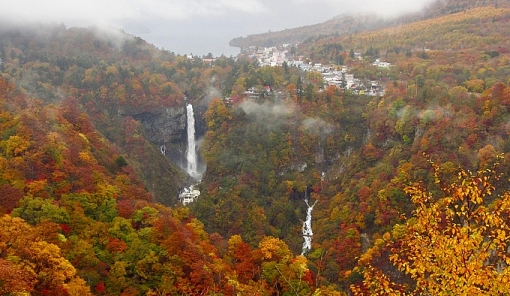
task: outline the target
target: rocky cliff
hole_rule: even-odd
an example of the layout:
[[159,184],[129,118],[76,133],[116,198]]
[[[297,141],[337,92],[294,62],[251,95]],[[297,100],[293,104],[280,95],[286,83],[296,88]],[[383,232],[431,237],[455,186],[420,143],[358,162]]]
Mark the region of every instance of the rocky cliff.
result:
[[[141,123],[144,129],[144,136],[150,143],[160,150],[160,152],[170,159],[172,163],[184,169],[187,165],[186,155],[187,143],[187,127],[186,108],[184,103],[180,106],[165,108],[156,111],[135,113],[134,110],[123,116],[129,115]],[[196,132],[195,136],[198,141],[204,136],[206,128],[203,118],[203,113],[207,110],[207,106],[196,106],[195,121],[195,128]],[[199,165],[202,165],[202,161],[199,156]]]
[[155,145],[176,144],[185,143],[186,137],[186,113],[185,106],[177,106],[179,107],[166,108],[153,112],[145,112],[131,115],[133,118],[141,122],[144,127],[146,139]]

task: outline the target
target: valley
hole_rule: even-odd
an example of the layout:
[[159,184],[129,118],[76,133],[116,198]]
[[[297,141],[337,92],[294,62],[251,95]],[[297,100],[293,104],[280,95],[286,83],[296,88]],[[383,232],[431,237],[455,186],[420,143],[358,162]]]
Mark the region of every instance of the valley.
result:
[[508,178],[510,166],[510,10],[503,1],[447,1],[434,2],[421,14],[383,22],[358,19],[350,31],[287,40],[285,31],[277,37],[293,46],[268,45],[262,35],[236,40],[237,46],[249,44],[237,57],[182,56],[157,48],[138,37],[119,32],[111,36],[97,28],[68,28],[63,25],[29,25],[0,28],[0,295],[292,295],[507,294],[510,197]]

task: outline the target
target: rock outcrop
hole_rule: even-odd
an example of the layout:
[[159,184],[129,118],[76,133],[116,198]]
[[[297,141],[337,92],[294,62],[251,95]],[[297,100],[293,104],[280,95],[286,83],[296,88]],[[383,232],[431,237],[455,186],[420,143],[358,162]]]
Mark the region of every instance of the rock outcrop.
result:
[[144,130],[144,135],[146,139],[155,145],[174,144],[186,143],[186,113],[185,106],[177,106],[179,107],[164,108],[154,112],[145,112],[137,114],[130,114],[133,118],[142,123]]

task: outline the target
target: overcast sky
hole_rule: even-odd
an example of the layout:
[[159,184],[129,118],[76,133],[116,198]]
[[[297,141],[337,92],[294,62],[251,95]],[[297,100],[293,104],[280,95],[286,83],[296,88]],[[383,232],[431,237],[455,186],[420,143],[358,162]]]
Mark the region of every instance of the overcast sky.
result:
[[231,38],[270,31],[276,31],[324,22],[338,15],[348,13],[376,13],[386,16],[395,16],[405,12],[416,11],[433,0],[256,0],[52,0],[0,0],[0,18],[18,22],[35,21],[63,23],[68,27],[78,26],[87,27],[92,25],[101,26],[110,26],[123,29],[128,33],[138,36],[159,47],[181,54],[205,55],[210,52],[217,56],[224,54],[228,56],[238,53],[238,49],[229,47],[228,43]]

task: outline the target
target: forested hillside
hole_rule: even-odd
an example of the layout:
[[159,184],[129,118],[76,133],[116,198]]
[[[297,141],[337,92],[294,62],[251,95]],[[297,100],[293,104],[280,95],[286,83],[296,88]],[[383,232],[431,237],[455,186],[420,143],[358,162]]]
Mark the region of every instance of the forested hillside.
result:
[[[4,24],[0,33],[0,45],[2,76],[27,94],[35,96],[47,103],[57,104],[63,99],[70,97],[77,99],[77,104],[87,112],[95,126],[107,138],[118,146],[123,148],[122,152],[128,155],[137,173],[142,176],[148,189],[156,200],[169,205],[175,203],[178,190],[186,184],[185,177],[177,166],[181,154],[174,151],[185,150],[186,134],[185,93],[190,102],[201,106],[204,111],[212,94],[220,95],[233,71],[233,61],[224,58],[214,67],[204,64],[201,59],[189,59],[183,56],[176,56],[171,52],[159,50],[141,39],[118,31],[102,31],[97,28],[67,28],[62,25],[38,25],[12,27]],[[161,156],[160,148],[164,145],[172,161]]]
[[[510,9],[477,3],[475,8],[457,0],[457,10],[448,10],[409,24],[343,36],[331,36],[304,43],[297,49],[307,60],[334,68],[346,67],[351,74],[365,81],[375,80],[385,86],[385,96],[366,96],[326,83],[321,73],[289,66],[259,67],[255,60],[220,57],[210,64],[198,57],[179,56],[121,32],[106,32],[96,28],[67,28],[62,25],[11,27],[4,25],[0,31],[0,213],[0,290],[2,294],[65,295],[338,295],[455,294],[507,294],[509,233],[510,107]],[[189,183],[180,165],[186,139],[185,103],[192,103],[197,109],[197,132],[199,151],[207,169],[199,186],[202,195],[187,208],[177,203],[178,190]],[[303,223],[312,218],[311,249],[304,248]],[[375,59],[390,63],[389,69],[374,66]]]
[[181,207],[171,208],[156,203],[122,151],[95,130],[90,118],[81,108],[80,100],[72,96],[59,100],[58,105],[46,104],[41,100],[25,94],[4,80],[0,80],[1,128],[1,166],[0,209],[2,216],[0,223],[0,293],[10,295],[26,294],[35,295],[179,295],[219,294],[228,295],[262,293],[266,295],[292,289],[308,295],[315,287],[305,257],[292,253],[282,240],[274,237],[264,237],[253,249],[238,234],[227,238],[205,232],[203,224],[190,213],[189,209]]
[[419,21],[456,13],[474,8],[492,6],[500,8],[506,7],[510,7],[509,1],[501,0],[485,0],[481,1],[463,0],[441,0],[431,2],[419,12],[407,13],[392,17],[383,17],[376,14],[360,13],[354,15],[348,14],[339,15],[323,23],[301,27],[287,29],[280,31],[263,33],[233,38],[230,42],[231,46],[246,48],[250,46],[263,47],[271,47],[287,43],[290,44],[298,44],[304,42],[314,42],[318,39],[326,37],[337,36],[350,36],[364,32],[382,28],[394,27]]

